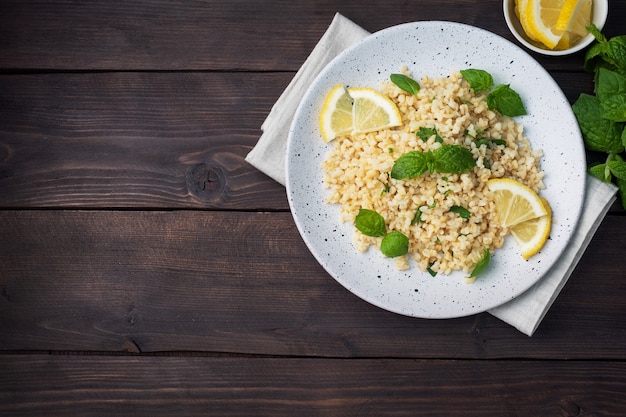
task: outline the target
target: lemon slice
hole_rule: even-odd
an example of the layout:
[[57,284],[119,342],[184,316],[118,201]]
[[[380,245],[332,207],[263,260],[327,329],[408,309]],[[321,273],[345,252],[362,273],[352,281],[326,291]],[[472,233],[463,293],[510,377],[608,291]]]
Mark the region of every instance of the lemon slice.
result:
[[353,103],[344,86],[341,83],[332,89],[326,96],[320,115],[320,125],[321,131],[324,141],[328,142],[339,136],[350,134],[353,129]]
[[531,39],[541,43],[550,49],[555,49],[561,40],[564,31],[555,29],[561,12],[563,5],[566,0],[518,0],[518,4],[516,10],[519,15],[520,22],[525,32]]
[[572,43],[588,34],[586,27],[590,25],[592,16],[592,0],[566,0],[563,6],[555,27],[556,31],[563,31],[570,34],[570,42]]
[[393,101],[373,88],[353,88],[347,89],[341,84],[334,87],[326,96],[320,115],[320,128],[324,141],[329,142],[337,137],[350,134],[365,133],[402,125],[401,113]]
[[548,211],[544,205],[540,197],[531,189],[525,185],[517,181],[506,178],[488,180],[487,185],[493,196],[496,208],[496,212],[500,222],[503,227],[510,228],[523,222],[543,216],[548,215]]
[[353,134],[370,132],[402,125],[402,120],[401,114],[395,103],[390,99],[373,88],[351,88],[347,91],[354,101],[353,114]]
[[535,254],[542,248],[549,237],[551,229],[551,209],[546,199],[540,199],[548,212],[548,214],[529,220],[523,222],[516,225],[511,228],[511,232],[518,244],[523,258],[528,259]]

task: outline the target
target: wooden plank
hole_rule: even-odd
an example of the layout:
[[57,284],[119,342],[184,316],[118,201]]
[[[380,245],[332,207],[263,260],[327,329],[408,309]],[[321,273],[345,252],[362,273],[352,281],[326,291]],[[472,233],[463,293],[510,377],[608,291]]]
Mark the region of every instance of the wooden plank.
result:
[[[486,29],[514,41],[504,22],[500,0],[477,2],[473,0],[428,0],[415,4],[410,2],[365,0],[358,2],[346,0],[324,3],[280,1],[270,2],[250,2],[241,0],[192,2],[165,0],[158,2],[145,1],[99,0],[77,4],[73,2],[42,2],[34,0],[4,0],[0,5],[0,68],[7,70],[22,69],[84,70],[135,69],[168,70],[296,70],[308,55],[330,23],[335,13],[340,12],[367,30],[374,31],[410,21],[443,20],[462,22]],[[557,59],[534,55],[546,68],[581,69],[582,54]],[[609,35],[621,34],[622,17],[626,15],[626,3],[613,1],[607,29]]]
[[453,358],[533,358],[626,359],[626,302],[623,296],[626,287],[622,265],[626,216],[613,216],[605,220],[563,292],[532,339],[486,313],[453,320],[425,320],[401,316],[376,308],[346,291],[325,272],[308,251],[297,232],[289,213],[170,211],[0,211],[0,337],[0,349],[6,351],[32,350],[139,352],[184,351],[188,350],[271,355],[343,357]]
[[[288,209],[284,188],[245,162],[244,158],[256,143],[261,133],[261,124],[292,74],[192,73],[90,73],[86,74],[0,75],[0,110],[3,122],[0,127],[0,207],[174,207],[260,209]],[[232,91],[246,91],[233,96]]]
[[[245,162],[244,158],[260,137],[262,123],[276,100],[293,75],[289,73],[114,73],[0,75],[0,207],[145,208],[209,208],[259,210],[286,210],[288,206],[283,187]],[[572,102],[583,92],[592,92],[591,74],[556,73],[555,76]]]
[[621,417],[626,406],[626,366],[623,362],[563,361],[474,361],[357,360],[188,357],[123,357],[20,355],[2,355],[0,359],[0,414],[15,416],[29,415],[68,416],[134,415],[167,416],[175,415],[196,416],[216,415],[225,416],[411,416],[420,415],[453,417],[470,415],[479,417],[513,415],[519,417],[593,415]]

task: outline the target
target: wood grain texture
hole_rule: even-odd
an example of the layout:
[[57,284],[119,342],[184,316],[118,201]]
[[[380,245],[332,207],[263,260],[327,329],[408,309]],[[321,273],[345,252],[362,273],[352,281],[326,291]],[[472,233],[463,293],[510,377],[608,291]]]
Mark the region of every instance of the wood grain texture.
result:
[[0,211],[0,308],[0,350],[81,350],[122,352],[197,351],[296,356],[450,358],[548,358],[625,359],[626,332],[623,270],[614,264],[595,261],[599,259],[619,259],[625,243],[626,217],[613,216],[604,223],[559,299],[532,339],[488,314],[452,320],[428,320],[409,318],[384,311],[353,296],[324,272],[302,242],[289,213],[175,211],[171,212],[95,211]]
[[[288,209],[284,189],[243,160],[261,135],[261,124],[290,78],[290,74],[152,73],[85,73],[87,74],[1,75],[0,81],[0,207],[176,207],[237,209]],[[234,96],[233,91],[246,91]]]
[[[504,24],[501,0],[480,1],[468,0],[429,0],[414,2],[348,1],[310,1],[304,2],[274,1],[269,8],[266,3],[240,0],[212,1],[141,0],[132,2],[104,0],[77,3],[72,1],[4,0],[0,6],[0,68],[7,70],[23,69],[80,70],[140,69],[145,70],[252,70],[256,71],[297,70],[328,26],[337,11],[371,32],[410,21],[445,20],[467,23],[493,32],[514,42],[513,37]],[[547,68],[581,70],[582,54],[556,59],[533,54]],[[613,35],[626,13],[626,1],[612,1],[608,35]]]
[[525,417],[548,416],[588,416],[621,417],[626,406],[626,364],[619,362],[577,362],[463,361],[290,359],[254,358],[47,356],[0,356],[0,365],[4,378],[0,378],[0,415],[13,416],[35,415],[92,416],[110,415],[189,416],[219,415],[224,416],[409,416],[422,415],[447,417],[462,416]]
[[[349,1],[139,0],[5,0],[0,2],[0,416],[208,416],[569,416],[623,416],[626,409],[626,311],[623,250],[626,244],[626,216],[617,203],[601,226],[574,273],[532,338],[487,313],[451,320],[423,320],[388,313],[353,296],[326,273],[306,248],[291,218],[284,188],[245,162],[245,156],[257,142],[266,115],[338,12],[370,31],[418,20],[449,20],[475,25],[513,40],[504,23],[500,0]],[[593,87],[591,75],[582,71],[584,53],[558,59],[533,55],[558,82],[570,103]],[[607,36],[623,34],[626,0],[611,0]]]

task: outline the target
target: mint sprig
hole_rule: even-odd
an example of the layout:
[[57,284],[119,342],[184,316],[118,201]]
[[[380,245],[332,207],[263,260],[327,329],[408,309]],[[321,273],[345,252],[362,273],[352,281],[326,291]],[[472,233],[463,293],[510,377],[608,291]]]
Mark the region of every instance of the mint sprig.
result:
[[582,93],[574,103],[572,108],[579,124],[585,145],[587,150],[606,154],[606,159],[604,163],[589,166],[589,173],[606,182],[614,182],[619,188],[619,193],[622,205],[626,210],[626,164],[625,160],[626,142],[626,35],[618,36],[607,39],[594,24],[592,24],[586,29],[595,36],[596,42],[590,47],[585,56],[584,67],[587,71],[594,73],[594,95]]
[[477,164],[470,150],[460,145],[454,145],[448,144],[440,147],[433,151],[411,151],[403,154],[394,163],[390,176],[395,179],[402,179],[413,178],[421,175],[427,171],[431,173],[436,172],[442,173],[457,174],[463,173],[472,169]]
[[466,69],[459,72],[475,92],[484,91],[489,91],[486,99],[489,109],[498,111],[501,115],[512,117],[521,116],[527,114],[522,100],[518,93],[507,84],[500,84],[492,88],[494,83],[492,75],[486,71],[481,69]]

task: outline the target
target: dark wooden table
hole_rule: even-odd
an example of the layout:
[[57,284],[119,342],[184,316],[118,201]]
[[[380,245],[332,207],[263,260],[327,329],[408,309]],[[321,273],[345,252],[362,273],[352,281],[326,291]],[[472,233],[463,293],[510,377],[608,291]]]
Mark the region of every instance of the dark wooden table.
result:
[[[317,263],[300,238],[290,214],[284,188],[243,160],[259,139],[261,123],[338,11],[371,32],[413,20],[451,20],[478,26],[513,40],[505,25],[500,1],[222,1],[138,0],[56,1],[2,0],[0,14],[0,416],[181,415],[286,416],[626,416],[626,215],[618,203],[614,204],[569,281],[532,338],[487,313],[451,320],[414,319],[390,313],[364,302],[341,287]],[[572,103],[581,92],[592,92],[592,76],[582,70],[583,54],[560,58],[536,56],[558,82]],[[626,1],[611,0],[606,35],[626,34]]]

